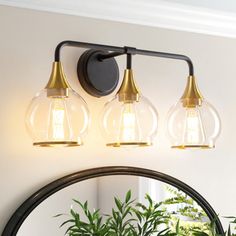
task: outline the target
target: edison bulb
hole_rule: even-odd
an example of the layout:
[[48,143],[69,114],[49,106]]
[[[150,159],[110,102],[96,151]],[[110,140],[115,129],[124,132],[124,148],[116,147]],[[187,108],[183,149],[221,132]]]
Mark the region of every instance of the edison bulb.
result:
[[211,105],[203,99],[201,104],[191,107],[185,107],[181,101],[180,101],[170,109],[169,114],[168,112],[167,127],[168,135],[170,138],[173,148],[178,148],[182,149],[191,148],[213,148],[215,145],[215,141],[219,135],[220,131],[220,119],[218,114],[212,105]]
[[120,131],[120,138],[118,139],[122,140],[123,143],[131,142],[134,140],[139,140],[140,142],[140,128],[138,122],[137,113],[136,115],[135,107],[133,103],[124,103],[123,105],[123,109],[121,117]]
[[126,102],[122,102],[118,100],[118,95],[116,95],[115,98],[105,104],[104,108],[101,114],[101,127],[104,138],[105,136],[107,146],[119,147],[124,146],[147,146],[151,145],[155,136],[157,132],[157,111],[153,106],[145,97],[141,96],[138,101]]
[[205,135],[201,117],[200,113],[198,109],[199,108],[186,108],[185,121],[183,137],[183,143],[185,143],[188,145],[195,145],[204,144],[205,142]]
[[67,112],[66,105],[64,99],[60,98],[52,98],[52,102],[51,107],[52,105],[51,112],[51,113],[49,117],[49,135],[51,140],[57,141],[61,141],[65,139],[65,138],[69,136],[70,125]]
[[74,91],[69,88],[66,91],[66,96],[62,92],[62,95],[49,95],[50,90],[44,89],[33,98],[27,110],[26,117],[26,125],[30,135],[33,139],[33,144],[36,146],[78,146],[83,144],[83,139],[87,131],[89,123],[89,113],[87,105],[83,99]]

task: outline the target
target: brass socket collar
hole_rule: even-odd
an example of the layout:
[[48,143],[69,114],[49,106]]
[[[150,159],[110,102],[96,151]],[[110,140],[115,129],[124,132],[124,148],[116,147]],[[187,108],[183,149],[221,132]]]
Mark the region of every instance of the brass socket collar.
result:
[[203,96],[202,96],[200,91],[198,88],[197,83],[196,85],[196,80],[194,76],[189,76],[188,79],[186,87],[184,93],[181,98],[181,102],[182,102],[184,107],[190,107],[188,108],[199,106],[201,106],[203,100]]
[[122,102],[127,103],[138,102],[140,97],[140,93],[138,88],[135,82],[133,77],[133,73],[132,69],[126,69],[125,71],[123,80],[120,88],[117,93],[119,101]]
[[70,87],[69,83],[68,83],[65,75],[63,69],[61,62],[53,62],[52,72],[51,73],[50,78],[45,88],[47,89],[47,96],[50,97],[54,97],[59,96],[59,97],[63,96],[67,97],[68,95],[68,90]]

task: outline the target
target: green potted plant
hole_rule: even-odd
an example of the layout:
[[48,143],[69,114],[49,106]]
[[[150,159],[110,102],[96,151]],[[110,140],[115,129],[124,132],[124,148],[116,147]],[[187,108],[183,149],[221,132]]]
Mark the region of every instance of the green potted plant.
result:
[[[92,211],[89,208],[88,202],[82,203],[78,200],[73,200],[76,205],[82,210],[82,215],[73,209],[70,210],[69,219],[63,222],[60,227],[67,226],[65,234],[71,236],[149,236],[225,236],[236,236],[231,231],[232,224],[236,224],[236,217],[227,217],[231,220],[227,232],[223,235],[216,234],[216,229],[214,221],[212,222],[205,222],[199,226],[197,225],[191,224],[187,226],[181,223],[181,220],[177,218],[167,210],[166,205],[178,203],[189,203],[184,210],[179,210],[184,214],[195,218],[196,216],[189,211],[189,209],[196,213],[195,209],[192,205],[192,202],[183,195],[177,193],[176,197],[160,202],[155,203],[147,193],[146,196],[146,204],[143,204],[132,199],[131,192],[130,189],[126,194],[124,200],[114,197],[114,208],[112,208],[110,214],[103,215],[99,209]],[[65,214],[60,214],[55,217],[57,217]],[[201,213],[203,217],[205,215]]]

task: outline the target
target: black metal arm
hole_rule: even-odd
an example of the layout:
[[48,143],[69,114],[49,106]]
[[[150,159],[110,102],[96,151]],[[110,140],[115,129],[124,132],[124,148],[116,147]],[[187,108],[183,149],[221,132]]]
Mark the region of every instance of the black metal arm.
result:
[[190,58],[187,56],[179,54],[168,53],[162,52],[153,51],[138,49],[131,47],[122,47],[106,45],[97,44],[82,42],[75,41],[71,41],[67,40],[69,41],[63,41],[57,45],[56,49],[55,50],[55,61],[60,61],[60,54],[62,47],[67,46],[84,48],[102,50],[110,51],[111,53],[105,55],[101,55],[98,59],[104,60],[104,59],[126,54],[135,55],[133,54],[141,55],[157,57],[172,59],[178,60],[182,60],[186,62],[187,62],[189,69],[189,75],[194,75],[194,69],[193,64]]

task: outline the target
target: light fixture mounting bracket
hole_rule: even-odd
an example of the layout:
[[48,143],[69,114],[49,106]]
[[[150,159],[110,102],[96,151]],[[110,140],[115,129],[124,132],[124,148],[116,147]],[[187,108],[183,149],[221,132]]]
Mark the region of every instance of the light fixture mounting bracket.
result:
[[112,93],[116,88],[119,81],[119,69],[116,60],[112,57],[105,59],[101,59],[101,55],[105,55],[110,53],[108,51],[96,50],[92,49],[84,52],[80,57],[78,61],[77,68],[77,73],[79,81],[84,90],[89,94],[96,97],[100,97],[108,95]]

